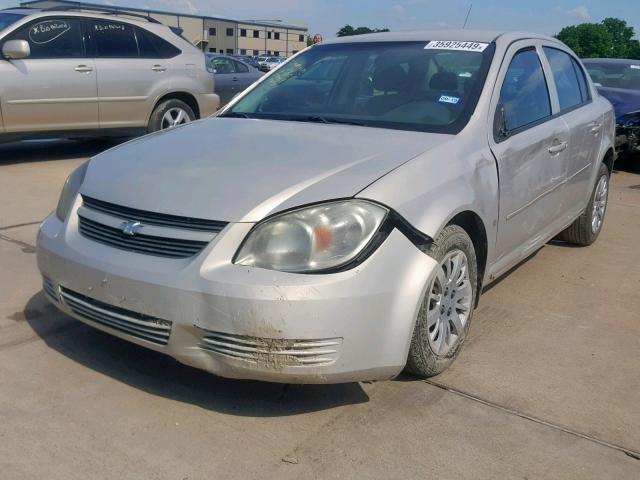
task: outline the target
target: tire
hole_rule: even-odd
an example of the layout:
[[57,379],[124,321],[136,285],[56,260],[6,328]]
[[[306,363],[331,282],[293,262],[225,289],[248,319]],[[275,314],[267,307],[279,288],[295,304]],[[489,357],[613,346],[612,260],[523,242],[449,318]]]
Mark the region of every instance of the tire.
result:
[[606,165],[603,162],[600,166],[598,176],[588,204],[583,214],[579,217],[565,230],[558,235],[557,239],[581,246],[588,246],[594,243],[602,230],[607,206],[609,187],[610,173]]
[[[472,241],[464,229],[456,225],[449,225],[440,233],[427,253],[439,263],[436,272],[427,290],[419,311],[411,342],[406,368],[408,372],[423,377],[431,377],[439,374],[449,367],[457,357],[467,336],[474,310],[477,294],[477,263],[475,251]],[[466,265],[459,277],[462,281],[453,283],[461,286],[450,290],[452,284],[446,282],[449,276],[447,272],[455,272],[455,268],[450,268],[453,259],[460,258],[460,253],[465,257]],[[459,294],[465,300],[458,303],[454,303]],[[448,343],[445,328],[448,328],[450,338]],[[456,308],[462,305],[466,308]],[[453,322],[457,319],[457,326]],[[441,345],[437,347],[440,339]]]
[[[175,99],[169,99],[157,105],[151,115],[147,131],[150,133],[171,128],[188,123],[197,119],[195,114],[191,107],[181,100]],[[168,116],[172,117],[174,121],[171,125]],[[184,117],[177,118],[177,115],[184,115]]]

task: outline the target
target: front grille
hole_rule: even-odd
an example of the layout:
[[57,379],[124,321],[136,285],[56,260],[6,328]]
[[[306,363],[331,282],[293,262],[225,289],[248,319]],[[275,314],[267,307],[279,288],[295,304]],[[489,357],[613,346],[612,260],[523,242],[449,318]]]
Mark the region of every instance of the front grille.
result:
[[61,296],[64,302],[71,310],[75,314],[82,318],[120,332],[154,344],[163,346],[168,344],[171,331],[172,322],[145,315],[98,301],[61,287]]
[[123,234],[121,229],[116,228],[105,225],[81,216],[79,216],[79,229],[81,234],[97,242],[128,251],[150,255],[167,257],[172,258],[186,258],[191,257],[197,254],[207,246],[208,242],[202,241],[168,238],[139,234],[132,236],[128,236]]
[[44,276],[43,281],[43,290],[45,294],[49,297],[49,299],[57,303],[59,302],[59,298],[58,293],[57,293],[52,281]]
[[153,225],[181,229],[217,233],[221,232],[227,226],[227,222],[216,221],[149,212],[127,207],[117,205],[82,195],[83,205],[91,209],[125,220],[129,220],[143,223],[149,225]]
[[247,361],[258,364],[266,368],[271,368],[315,366],[325,366],[335,362],[339,353],[339,348],[342,342],[341,338],[310,340],[295,340],[262,338],[230,334],[205,330],[200,347],[205,350],[228,357]]

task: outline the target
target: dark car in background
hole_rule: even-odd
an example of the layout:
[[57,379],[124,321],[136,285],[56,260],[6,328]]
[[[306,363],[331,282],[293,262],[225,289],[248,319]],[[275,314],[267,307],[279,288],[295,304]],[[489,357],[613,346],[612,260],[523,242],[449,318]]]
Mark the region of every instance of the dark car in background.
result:
[[265,74],[244,62],[230,56],[211,54],[207,54],[207,68],[215,75],[215,92],[220,98],[220,107],[224,106],[236,95],[240,93]]
[[614,107],[616,115],[617,135],[617,146],[620,153],[640,153],[640,60],[622,59],[583,59],[583,62],[600,94],[609,100]]

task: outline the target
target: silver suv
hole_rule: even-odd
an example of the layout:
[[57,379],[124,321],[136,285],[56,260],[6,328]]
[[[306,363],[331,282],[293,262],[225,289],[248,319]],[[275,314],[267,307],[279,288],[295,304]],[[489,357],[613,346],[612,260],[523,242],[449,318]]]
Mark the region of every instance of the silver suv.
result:
[[145,17],[139,21],[108,14],[61,10],[20,9],[0,10],[0,47],[2,54],[0,61],[0,141],[35,136],[73,136],[119,134],[144,133],[170,128],[214,113],[219,108],[219,98],[214,93],[213,76],[207,71],[203,54],[170,28]]

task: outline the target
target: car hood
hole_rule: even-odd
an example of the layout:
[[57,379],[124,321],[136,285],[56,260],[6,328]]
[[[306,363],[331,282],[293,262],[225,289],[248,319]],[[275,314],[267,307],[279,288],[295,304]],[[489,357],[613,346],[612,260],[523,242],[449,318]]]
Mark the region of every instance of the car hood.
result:
[[640,91],[636,90],[604,87],[598,87],[599,93],[612,103],[617,119],[626,114],[640,110]]
[[211,118],[182,127],[129,142],[97,156],[91,161],[81,189],[82,194],[105,201],[142,210],[198,218],[235,222],[257,222],[272,213],[297,206],[325,200],[352,197],[385,174],[423,152],[452,139],[451,135],[434,134],[331,124],[319,124],[232,118]]

